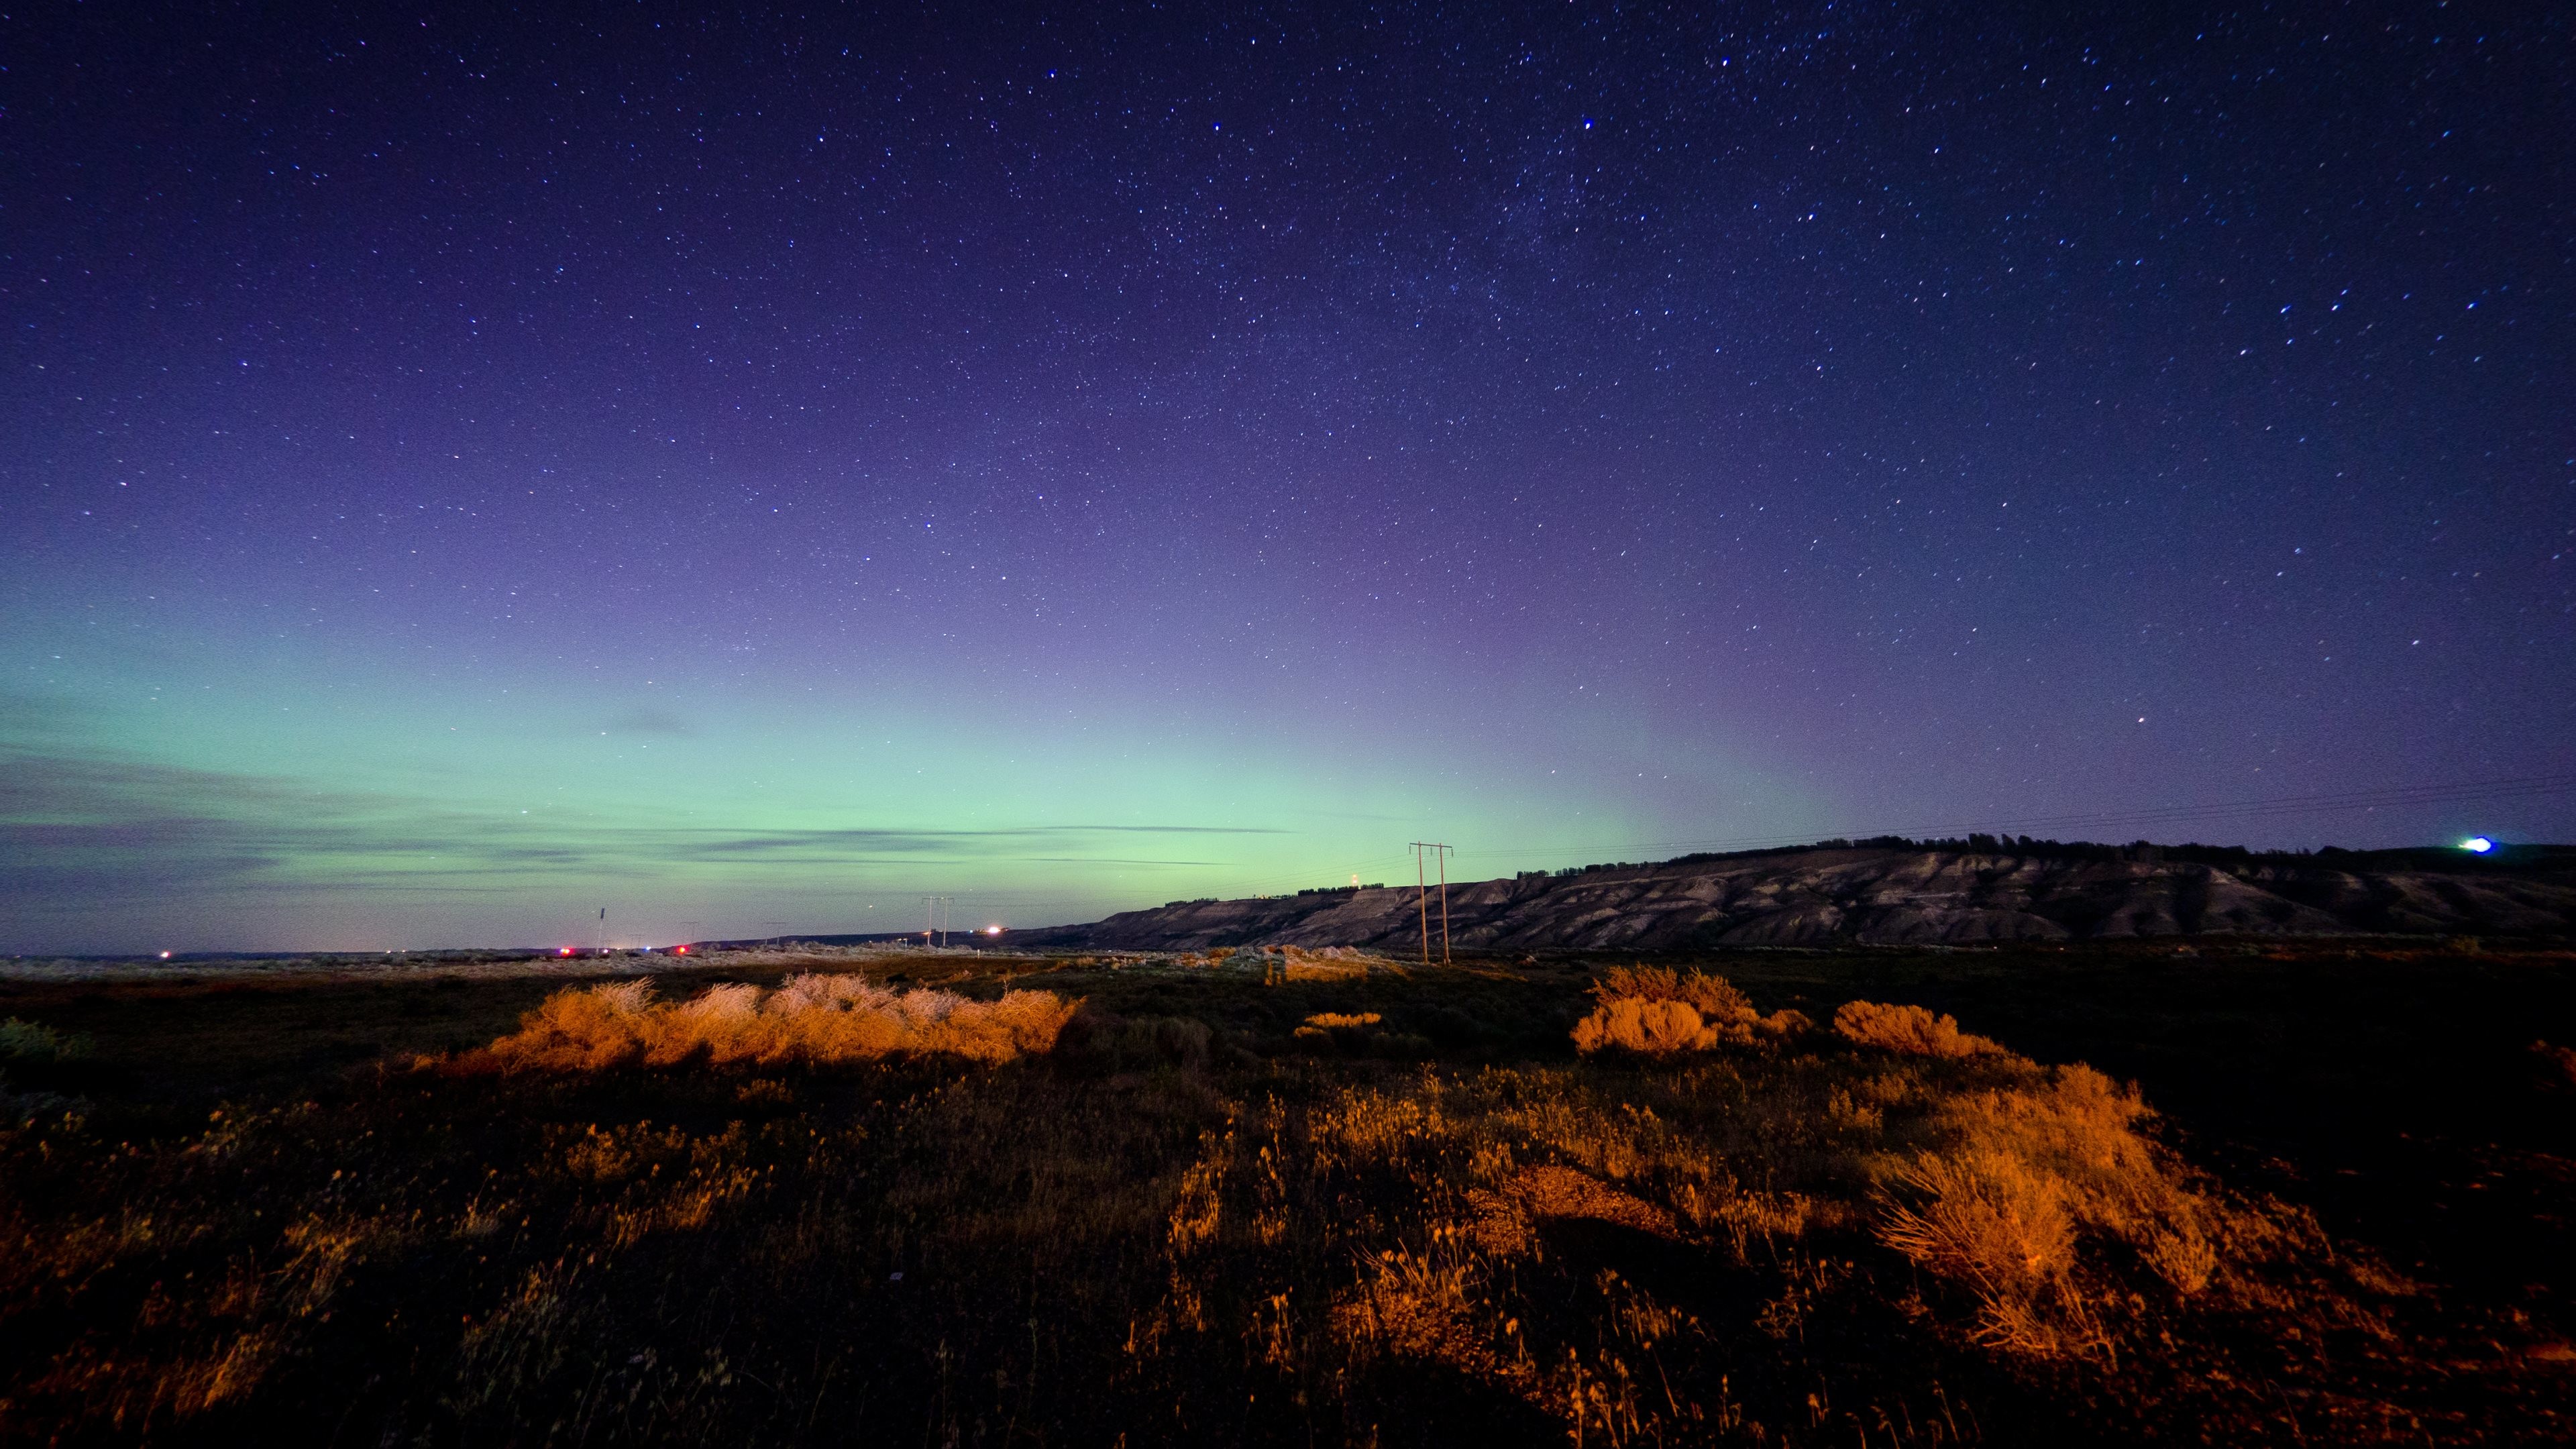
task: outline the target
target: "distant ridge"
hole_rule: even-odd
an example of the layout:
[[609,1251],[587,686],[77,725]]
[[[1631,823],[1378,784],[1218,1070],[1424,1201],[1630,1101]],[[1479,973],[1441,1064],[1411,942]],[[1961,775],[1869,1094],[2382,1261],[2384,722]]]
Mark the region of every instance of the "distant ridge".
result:
[[[1638,864],[1616,863],[1448,886],[1449,936],[1455,947],[1483,950],[1553,947],[1663,949],[1730,945],[1947,944],[2152,937],[2387,934],[2576,937],[2576,847],[2516,845],[2483,857],[2442,849],[2281,853],[2208,846],[2098,845],[1971,837],[1962,840],[1841,842]],[[1414,948],[1420,929],[1415,890],[1411,887],[1331,888],[1282,897],[1179,902],[1083,924],[1010,933],[1013,948],[1190,950],[1253,944]]]

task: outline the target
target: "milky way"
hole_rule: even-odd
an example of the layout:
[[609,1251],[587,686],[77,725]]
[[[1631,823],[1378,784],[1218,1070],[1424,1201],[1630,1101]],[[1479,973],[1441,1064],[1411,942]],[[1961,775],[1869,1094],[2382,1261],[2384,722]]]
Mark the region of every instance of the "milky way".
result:
[[925,892],[957,895],[960,924],[1081,919],[1139,903],[1411,876],[1408,840],[1452,841],[1462,876],[1883,829],[2358,846],[2575,832],[2576,551],[2575,50],[2551,7],[2294,6],[2165,20],[2134,7],[1813,5],[1715,16],[1479,5],[1294,15],[1136,8],[760,22],[650,6],[549,15],[24,12],[0,22],[6,394],[0,394],[0,950],[415,945],[908,928]]

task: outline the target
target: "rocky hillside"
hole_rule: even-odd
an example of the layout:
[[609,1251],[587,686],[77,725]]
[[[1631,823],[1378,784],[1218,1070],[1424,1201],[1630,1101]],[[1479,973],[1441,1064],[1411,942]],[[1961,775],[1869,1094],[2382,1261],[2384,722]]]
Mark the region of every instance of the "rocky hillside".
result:
[[[1962,943],[2191,935],[2464,934],[2529,937],[2576,935],[2576,870],[2554,851],[2522,866],[2464,859],[2449,869],[2431,852],[2312,857],[2256,856],[2216,864],[2133,858],[2090,859],[1918,849],[1854,848],[1762,853],[1454,884],[1448,888],[1449,937],[1457,947],[1494,950],[1546,947],[1655,948],[1731,945],[1814,945],[1841,942]],[[1415,891],[1406,888],[1331,890],[1286,897],[1177,903],[1081,925],[1012,934],[1017,948],[1180,950],[1261,943],[1413,950],[1419,933]]]

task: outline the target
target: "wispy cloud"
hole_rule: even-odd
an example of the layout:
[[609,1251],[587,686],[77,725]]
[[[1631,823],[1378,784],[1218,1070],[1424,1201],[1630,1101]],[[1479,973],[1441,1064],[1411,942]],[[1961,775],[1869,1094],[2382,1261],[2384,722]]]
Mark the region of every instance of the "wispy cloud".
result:
[[640,707],[625,712],[606,722],[605,733],[675,737],[693,737],[700,731],[688,721],[674,714],[650,707]]
[[778,831],[727,834],[681,831],[653,832],[662,850],[683,857],[707,858],[759,854],[817,854],[851,858],[946,853],[992,854],[995,847],[1053,842],[1059,850],[1066,839],[1095,834],[1149,834],[1258,836],[1290,833],[1270,828],[1130,825],[1058,825],[964,830],[863,829]]
[[0,909],[42,908],[51,917],[175,896],[252,898],[279,892],[343,892],[406,897],[502,893],[550,878],[619,876],[677,868],[789,871],[961,863],[1174,867],[1218,865],[1215,861],[1146,859],[1085,849],[1085,842],[1278,836],[1276,828],[1128,822],[973,828],[726,829],[720,826],[631,826],[483,814],[429,799],[390,793],[325,789],[289,777],[198,769],[25,740],[13,745],[0,744]]

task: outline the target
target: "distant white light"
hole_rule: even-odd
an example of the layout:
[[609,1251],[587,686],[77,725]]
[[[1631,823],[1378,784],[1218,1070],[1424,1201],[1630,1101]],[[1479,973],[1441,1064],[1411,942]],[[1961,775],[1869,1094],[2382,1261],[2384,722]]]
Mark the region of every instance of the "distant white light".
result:
[[2481,836],[2473,836],[2461,842],[2461,848],[2472,853],[2484,854],[2493,850],[2495,844],[2491,839]]
[[164,950],[159,953],[159,958],[164,960],[172,958],[172,951]]
[[987,926],[985,934],[993,936],[997,936],[1002,933],[1003,927],[998,924]]

